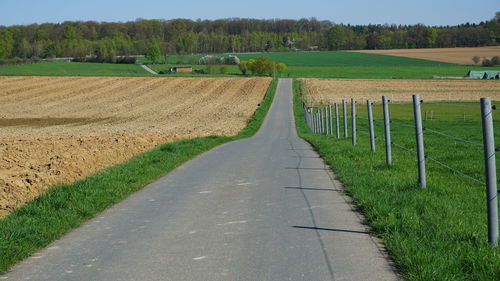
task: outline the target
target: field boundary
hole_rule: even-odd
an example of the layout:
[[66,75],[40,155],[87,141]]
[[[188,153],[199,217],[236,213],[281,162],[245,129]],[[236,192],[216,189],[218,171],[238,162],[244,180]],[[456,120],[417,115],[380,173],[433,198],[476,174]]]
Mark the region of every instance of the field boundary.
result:
[[275,95],[278,80],[274,79],[270,84],[262,101],[246,127],[237,135],[232,137],[212,136],[183,140],[164,144],[144,153],[138,155],[123,163],[110,167],[79,181],[72,183],[51,188],[40,196],[12,213],[0,221],[0,274],[5,272],[17,262],[26,258],[98,214],[171,171],[193,158],[218,146],[228,142],[253,136],[260,128],[269,110]]
[[500,280],[500,248],[491,247],[486,238],[484,188],[474,188],[467,179],[463,179],[445,169],[436,170],[430,175],[427,190],[419,187],[414,155],[410,157],[407,151],[393,150],[393,158],[397,165],[387,166],[383,148],[371,153],[368,135],[366,130],[357,144],[357,149],[353,149],[352,139],[343,136],[338,140],[335,135],[320,135],[311,133],[307,127],[299,94],[299,81],[294,80],[294,111],[298,135],[310,143],[335,173],[337,179],[343,183],[346,192],[365,217],[374,234],[382,239],[387,250],[406,280]]

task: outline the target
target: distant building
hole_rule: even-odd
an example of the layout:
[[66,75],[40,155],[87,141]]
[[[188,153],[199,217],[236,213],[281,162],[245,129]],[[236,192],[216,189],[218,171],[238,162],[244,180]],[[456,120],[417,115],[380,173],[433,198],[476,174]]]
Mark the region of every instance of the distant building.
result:
[[175,73],[181,72],[185,73],[189,73],[193,72],[193,71],[192,67],[172,67],[171,69],[170,67],[170,72]]
[[500,79],[500,70],[490,70],[486,71],[480,70],[479,71],[475,70],[472,70],[467,73],[467,77],[471,78],[482,79]]

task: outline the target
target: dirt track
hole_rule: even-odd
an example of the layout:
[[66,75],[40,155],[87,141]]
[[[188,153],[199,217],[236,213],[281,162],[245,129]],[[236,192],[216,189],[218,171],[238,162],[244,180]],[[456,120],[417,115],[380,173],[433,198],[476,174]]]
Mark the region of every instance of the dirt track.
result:
[[478,102],[481,97],[491,97],[493,100],[500,101],[500,82],[491,80],[388,80],[378,79],[374,80],[356,79],[300,79],[304,84],[307,97],[311,103],[332,102],[340,103],[342,99],[349,100],[354,97],[360,102],[370,99],[374,102],[380,102],[383,95],[388,96],[391,101],[396,102],[411,102],[413,94],[417,93],[421,95],[422,99],[429,101],[474,101]]
[[234,135],[244,127],[262,99],[270,82],[269,78],[209,78],[205,79],[191,78],[127,78],[105,77],[94,78],[72,77],[0,77],[0,218],[51,186],[80,179],[103,168],[122,162],[137,154],[169,141],[207,135]]
[[494,46],[492,47],[459,48],[437,48],[415,49],[403,49],[381,50],[366,50],[354,51],[356,52],[391,55],[439,61],[444,62],[469,65],[475,64],[472,60],[474,56],[490,58],[494,56],[500,56],[500,46]]

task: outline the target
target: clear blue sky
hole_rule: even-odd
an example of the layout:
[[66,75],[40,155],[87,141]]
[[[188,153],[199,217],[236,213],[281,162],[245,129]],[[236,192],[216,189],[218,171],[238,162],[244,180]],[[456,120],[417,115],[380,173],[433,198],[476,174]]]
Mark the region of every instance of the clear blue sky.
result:
[[174,18],[203,19],[217,19],[234,17],[268,19],[274,18],[289,19],[294,19],[315,17],[321,20],[330,20],[336,23],[355,24],[393,24],[411,24],[422,23],[428,25],[454,25],[468,22],[475,23],[493,18],[496,11],[500,11],[500,0],[341,0],[287,0],[168,0],[42,0],[0,0],[0,25],[12,25],[50,22],[57,23],[69,20],[120,21],[132,21],[138,18],[151,19],[170,19]]

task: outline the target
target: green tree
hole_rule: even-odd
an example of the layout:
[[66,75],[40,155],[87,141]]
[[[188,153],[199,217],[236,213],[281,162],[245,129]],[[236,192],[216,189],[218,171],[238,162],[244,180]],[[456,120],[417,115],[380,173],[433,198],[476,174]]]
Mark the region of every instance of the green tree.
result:
[[267,57],[263,56],[261,56],[260,58],[247,60],[247,66],[248,70],[252,72],[252,74],[261,75],[273,75],[275,68],[276,64]]
[[349,40],[348,34],[346,29],[347,28],[341,25],[336,25],[330,29],[328,33],[327,39],[328,49],[332,50],[336,50],[344,48],[347,44]]
[[247,63],[249,62],[245,61],[241,61],[238,66],[240,71],[241,71],[243,75],[247,75],[246,74],[248,70],[248,66]]
[[161,58],[161,51],[158,45],[152,45],[150,46],[149,46],[145,54],[146,58],[154,63],[158,62]]
[[430,48],[434,47],[436,43],[438,36],[438,30],[435,28],[431,27],[426,30],[425,41],[426,39],[426,46]]
[[0,29],[0,58],[6,58],[11,57],[13,48],[15,43],[12,33],[9,30],[5,29]]
[[278,63],[276,66],[276,71],[281,75],[283,72],[284,71],[288,68],[287,67],[285,63]]

